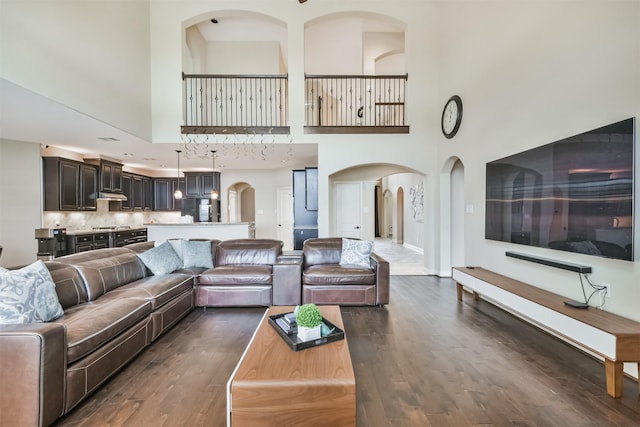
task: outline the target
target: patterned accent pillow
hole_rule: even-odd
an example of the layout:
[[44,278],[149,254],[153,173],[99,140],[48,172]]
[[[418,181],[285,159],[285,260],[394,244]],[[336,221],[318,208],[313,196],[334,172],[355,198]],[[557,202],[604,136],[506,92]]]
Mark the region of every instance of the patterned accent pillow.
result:
[[17,270],[8,270],[0,267],[0,323],[10,324],[44,322],[53,320],[63,315],[64,311],[59,301],[55,288],[55,284],[48,270],[43,261],[39,260],[32,264]]
[[156,240],[154,243],[154,247],[160,246],[162,244],[166,242],[169,242],[172,246],[177,255],[182,259],[182,241],[185,239],[169,239],[167,240]]
[[344,238],[342,240],[342,247],[341,256],[339,264],[342,265],[349,265],[367,268],[370,268],[370,257],[373,246],[373,241],[348,239]]
[[205,241],[182,240],[182,248],[183,268],[201,267],[206,268],[213,268],[211,246],[211,242]]
[[168,274],[178,269],[182,268],[182,261],[169,242],[165,241],[165,242],[144,252],[137,254],[137,255],[151,272],[156,275]]

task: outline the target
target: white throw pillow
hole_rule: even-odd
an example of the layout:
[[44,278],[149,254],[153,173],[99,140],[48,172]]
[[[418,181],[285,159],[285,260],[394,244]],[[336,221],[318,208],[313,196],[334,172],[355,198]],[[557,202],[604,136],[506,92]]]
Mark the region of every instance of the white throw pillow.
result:
[[339,264],[342,265],[350,265],[367,268],[370,268],[370,257],[373,246],[373,241],[348,239],[344,238],[342,240],[342,247],[341,256]]
[[0,323],[10,324],[44,322],[53,320],[63,315],[64,311],[59,301],[55,288],[55,284],[48,270],[43,261],[39,260],[32,264],[17,270],[8,270],[0,267]]

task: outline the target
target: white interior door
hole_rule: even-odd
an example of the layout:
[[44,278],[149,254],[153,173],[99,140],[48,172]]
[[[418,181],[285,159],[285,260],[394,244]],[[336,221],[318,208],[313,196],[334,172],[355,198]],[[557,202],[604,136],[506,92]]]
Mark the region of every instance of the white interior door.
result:
[[293,250],[293,226],[294,222],[293,211],[294,211],[293,204],[293,187],[282,187],[277,190],[278,205],[277,208],[277,233],[278,239],[284,242],[283,250]]
[[385,191],[383,201],[384,199],[383,213],[384,211],[384,235],[381,237],[391,239],[393,236],[393,229],[392,225],[393,221],[393,197],[390,191]]
[[362,234],[362,184],[358,182],[335,183],[334,201],[335,223],[336,237],[361,238]]
[[238,222],[237,209],[237,193],[234,191],[228,191],[228,200],[227,204],[228,214],[228,222],[233,223]]

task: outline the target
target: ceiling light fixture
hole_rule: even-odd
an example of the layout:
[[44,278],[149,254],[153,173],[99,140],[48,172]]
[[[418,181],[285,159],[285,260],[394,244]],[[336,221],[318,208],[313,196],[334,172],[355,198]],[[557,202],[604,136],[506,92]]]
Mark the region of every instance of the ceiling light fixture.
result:
[[180,188],[180,156],[181,150],[174,150],[177,152],[178,156],[178,163],[177,188],[174,193],[174,198],[178,200],[182,199],[183,195],[183,194]]

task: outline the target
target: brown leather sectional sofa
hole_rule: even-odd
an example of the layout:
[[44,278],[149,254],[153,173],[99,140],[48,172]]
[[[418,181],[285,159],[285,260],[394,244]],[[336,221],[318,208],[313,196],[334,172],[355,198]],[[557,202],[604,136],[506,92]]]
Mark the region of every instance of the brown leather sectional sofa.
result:
[[[347,270],[342,273],[350,278],[342,282],[337,279],[340,267],[331,268],[323,285],[303,284],[303,254],[283,255],[281,241],[264,239],[241,239],[221,242],[210,241],[214,268],[196,267],[154,276],[136,255],[153,247],[153,242],[140,243],[121,248],[102,249],[66,256],[46,263],[54,282],[65,315],[51,322],[0,326],[0,377],[4,386],[0,399],[0,425],[47,426],[69,411],[137,355],[197,306],[250,306],[295,305],[304,302],[340,304],[358,304],[379,305],[389,303],[389,263],[372,254],[373,277],[366,277],[366,284],[357,284]],[[328,260],[335,258],[335,242],[331,242],[334,248]],[[333,285],[333,294],[325,289]]]

